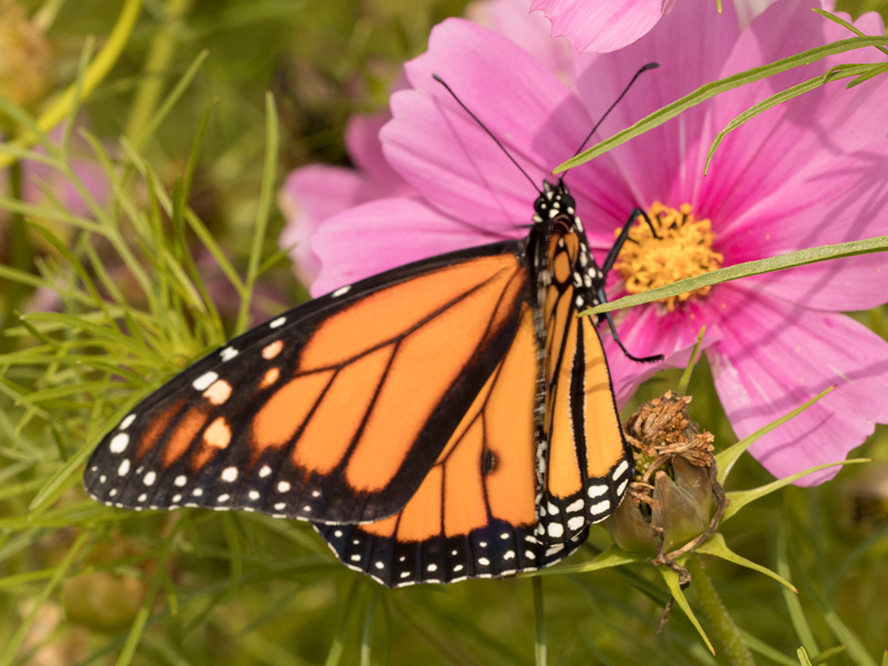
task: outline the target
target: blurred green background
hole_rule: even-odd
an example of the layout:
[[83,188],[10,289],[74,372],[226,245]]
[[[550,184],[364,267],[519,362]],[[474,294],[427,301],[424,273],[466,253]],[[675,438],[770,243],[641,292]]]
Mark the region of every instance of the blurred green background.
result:
[[[89,501],[78,482],[69,482],[29,516],[33,498],[85,444],[91,418],[109,417],[111,407],[87,393],[56,404],[63,420],[19,398],[57,369],[0,360],[0,664],[274,664],[533,664],[535,620],[530,579],[517,579],[387,590],[340,565],[308,525],[247,514],[222,514],[193,510],[148,515],[103,508]],[[186,169],[202,117],[212,105],[187,200],[239,273],[245,271],[259,203],[266,145],[265,91],[272,92],[281,128],[275,192],[290,169],[313,162],[348,165],[341,134],[350,114],[383,109],[402,62],[423,51],[432,25],[465,9],[462,0],[169,0],[147,0],[118,61],[83,106],[77,119],[118,155],[121,135],[134,143],[200,53],[207,57],[156,132],[139,150],[164,189],[171,191]],[[777,571],[800,588],[796,597],[765,577],[715,560],[707,568],[737,624],[757,642],[758,663],[798,663],[794,651],[802,644],[814,655],[838,647],[825,663],[875,666],[888,646],[888,432],[881,427],[858,453],[884,462],[850,468],[822,488],[782,490],[741,513],[724,531],[732,549]],[[716,664],[685,617],[674,609],[662,633],[657,632],[668,591],[653,567],[635,565],[596,574],[547,576],[543,585],[550,664]],[[53,58],[48,93],[72,83],[88,37],[103,45],[123,4],[106,0],[22,2],[26,15],[44,22]],[[63,257],[0,205],[0,263],[35,275],[47,261],[65,271]],[[285,260],[261,276],[253,306],[257,317],[267,316],[307,298]],[[715,435],[718,449],[736,441],[718,403],[705,364],[691,382],[691,417]],[[34,308],[35,291],[6,276],[0,280],[3,325],[20,333],[0,342],[4,354],[37,344],[13,314]],[[731,488],[748,488],[772,480],[753,460],[744,456],[731,478]],[[677,374],[665,374],[649,382],[626,410],[677,385]],[[274,206],[262,256],[274,254],[284,219]],[[580,558],[588,558],[609,544],[604,529],[596,528]],[[888,17],[885,1],[842,2],[840,7],[853,13],[875,8]],[[885,311],[855,315],[885,337]],[[52,227],[64,243],[77,233],[62,221]],[[221,275],[209,260],[199,266],[208,284]],[[185,357],[201,352],[196,338],[175,351]],[[132,199],[147,208],[153,204],[147,187]],[[200,242],[189,232],[184,243],[200,257]],[[157,366],[147,377],[169,377],[170,368]],[[229,334],[235,313],[221,309]],[[30,109],[38,116],[47,102],[37,98]]]

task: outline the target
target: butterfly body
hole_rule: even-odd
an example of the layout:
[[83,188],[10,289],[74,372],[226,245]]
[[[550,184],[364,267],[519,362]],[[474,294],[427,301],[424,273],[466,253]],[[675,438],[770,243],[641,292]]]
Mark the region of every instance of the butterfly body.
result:
[[604,355],[594,322],[576,313],[597,303],[605,277],[592,256],[566,186],[545,184],[529,236],[433,257],[368,278],[289,311],[236,338],[185,370],[137,406],[102,440],[87,465],[83,483],[93,497],[109,505],[137,510],[186,506],[257,511],[277,517],[310,520],[343,562],[389,586],[500,576],[550,565],[574,551],[585,540],[589,525],[605,518],[617,508],[633,471],[632,455],[622,435]]

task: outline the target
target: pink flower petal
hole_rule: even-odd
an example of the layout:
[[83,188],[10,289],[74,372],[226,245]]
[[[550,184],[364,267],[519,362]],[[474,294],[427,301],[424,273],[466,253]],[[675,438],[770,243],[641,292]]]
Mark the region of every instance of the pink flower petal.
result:
[[[875,149],[835,157],[830,166],[815,174],[803,170],[803,175],[790,174],[780,191],[756,203],[745,215],[745,223],[718,240],[717,249],[735,263],[779,255],[807,248],[859,239],[888,235],[888,216],[881,213],[888,201],[884,186],[888,179],[888,145]],[[830,310],[862,310],[876,307],[885,302],[888,291],[888,256],[880,253],[825,262],[757,277],[743,282],[747,288],[755,288],[807,307]]]
[[[803,180],[830,171],[835,157],[876,145],[885,135],[888,125],[883,109],[888,105],[888,84],[877,78],[846,91],[842,82],[830,84],[769,110],[727,136],[717,151],[699,195],[699,208],[707,215],[720,217],[722,232],[737,229],[749,223],[744,217],[750,208],[775,192],[783,192],[784,183],[791,179]],[[820,5],[814,0],[787,0],[774,4],[754,21],[737,42],[723,73],[727,75],[847,36],[840,27],[810,11]],[[717,96],[713,101],[713,120],[709,130],[718,131],[737,115],[778,90],[823,73],[841,62],[874,61],[878,53],[873,49],[874,55],[862,50],[830,58]],[[872,29],[873,21],[868,18],[858,22]]]
[[535,191],[497,145],[432,77],[432,73],[442,77],[538,184],[551,169],[573,153],[591,124],[580,103],[568,88],[524,51],[498,34],[459,19],[449,19],[432,30],[429,51],[404,66],[414,90],[397,93],[391,98],[394,120],[383,129],[382,138],[386,157],[423,196],[444,212],[460,218],[470,212],[473,221],[511,238],[525,235]]
[[662,0],[532,0],[531,9],[542,11],[552,24],[552,37],[566,37],[578,51],[610,52],[630,44],[645,34],[658,22],[664,13]]
[[[673,13],[661,22],[656,29],[633,44],[613,54],[584,56],[578,59],[578,86],[583,100],[593,118],[600,118],[621,92],[639,68],[649,62],[658,62],[661,67],[643,74],[626,96],[610,114],[597,133],[597,140],[613,135],[663,106],[717,78],[738,35],[737,23],[731,2],[723,4],[723,13],[719,15],[716,3],[678,2]],[[631,189],[633,196],[632,204],[648,208],[656,199],[674,205],[693,200],[706,152],[701,153],[700,138],[706,122],[707,105],[690,109],[663,125],[638,137],[610,152],[619,176]]]
[[318,230],[320,224],[326,219],[359,204],[388,194],[358,172],[347,168],[324,165],[309,165],[291,172],[285,181],[278,198],[279,204],[288,221],[279,238],[280,248],[291,248],[290,256],[299,279],[309,285],[317,276],[321,268],[320,259],[311,248],[308,241]]
[[372,114],[361,114],[352,116],[346,125],[344,141],[348,154],[355,166],[376,184],[380,192],[385,192],[387,196],[410,196],[413,192],[397,171],[394,170],[384,156],[379,136],[380,131],[385,124],[391,120],[391,114],[387,109],[383,112]]
[[[865,327],[844,315],[814,312],[736,287],[721,285],[712,315],[719,323],[723,338],[707,351],[720,399],[738,437],[743,438],[800,405],[824,389],[835,386],[831,393],[801,414],[762,438],[749,451],[775,476],[782,477],[821,464],[841,460],[874,431],[874,423],[888,421],[888,344]],[[833,468],[802,479],[800,485],[813,485],[833,477],[839,469]]]
[[544,68],[553,73],[568,86],[573,86],[573,71],[572,48],[567,40],[550,38],[551,23],[540,13],[532,13],[525,0],[481,0],[469,4],[466,8],[465,17],[471,21],[504,36],[530,53]]
[[311,239],[311,248],[321,260],[321,269],[310,290],[312,296],[318,296],[359,280],[407,263],[448,252],[497,241],[498,237],[484,235],[470,225],[443,215],[419,199],[393,198],[373,201],[350,209],[325,221]]

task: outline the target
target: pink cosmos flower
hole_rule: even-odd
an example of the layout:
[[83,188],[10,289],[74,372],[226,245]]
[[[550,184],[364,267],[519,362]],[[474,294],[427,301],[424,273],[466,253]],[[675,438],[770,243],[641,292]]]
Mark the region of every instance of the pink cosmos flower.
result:
[[531,0],[531,11],[541,11],[552,23],[552,37],[565,37],[580,53],[591,52],[604,53],[614,51],[632,43],[650,31],[663,16],[670,13],[677,0]]
[[[568,85],[537,58],[500,35],[463,20],[451,19],[433,29],[428,52],[404,66],[411,89],[394,93],[391,102],[393,117],[380,134],[386,161],[412,189],[412,195],[369,201],[323,221],[309,241],[320,265],[312,293],[321,293],[403,263],[451,250],[525,235],[535,193],[496,146],[430,76],[441,75],[538,182],[576,150],[585,134],[642,63],[659,61],[662,69],[644,76],[600,130],[606,136],[711,80],[847,36],[841,28],[811,12],[814,0],[779,0],[742,31],[729,2],[719,16],[713,3],[682,3],[649,34],[617,53],[579,57]],[[729,265],[817,245],[888,234],[885,187],[888,180],[887,116],[888,84],[877,78],[848,91],[839,85],[823,88],[764,114],[727,136],[705,178],[701,170],[711,138],[734,116],[773,92],[825,71],[843,60],[834,58],[720,96],[566,175],[593,249],[602,258],[632,207],[651,208],[657,201],[709,221],[708,262]],[[659,302],[620,313],[618,328],[627,347],[638,355],[665,353],[669,365],[683,364],[702,324],[708,326],[704,341],[719,395],[738,437],[746,436],[831,385],[837,389],[803,414],[760,440],[750,451],[775,475],[784,476],[818,464],[840,460],[888,416],[888,343],[837,310],[864,310],[888,301],[888,264],[883,255],[869,255],[721,285],[669,308]],[[616,391],[623,401],[656,368],[631,363],[609,339],[605,340]],[[864,33],[885,34],[881,19],[869,13],[855,23]],[[845,60],[876,60],[875,53],[855,52]],[[830,478],[830,471],[807,477],[808,484]],[[615,276],[612,296],[623,290]]]
[[[356,115],[349,119],[345,132],[345,144],[349,155],[355,165],[356,169],[320,164],[309,165],[295,170],[288,175],[278,197],[278,203],[288,221],[279,239],[280,247],[288,249],[299,279],[306,285],[314,284],[321,267],[320,260],[311,247],[309,241],[323,221],[360,203],[390,196],[411,196],[415,192],[389,164],[383,155],[378,136],[380,128],[391,119],[391,114],[386,111],[376,114]],[[317,296],[326,293],[321,282],[312,287],[311,294]]]
[[[607,53],[624,47],[648,33],[662,17],[669,14],[678,0],[532,0],[530,11],[541,11],[551,23],[551,37],[565,37],[578,52]],[[773,0],[734,0],[741,26],[745,27],[753,17],[762,11]]]

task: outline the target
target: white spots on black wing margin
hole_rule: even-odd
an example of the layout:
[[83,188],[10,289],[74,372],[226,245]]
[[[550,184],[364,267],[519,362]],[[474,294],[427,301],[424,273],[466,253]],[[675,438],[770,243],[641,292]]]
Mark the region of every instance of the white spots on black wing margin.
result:
[[136,413],[131,413],[123,419],[119,426],[119,430],[125,430],[132,424],[136,417]]
[[218,373],[211,371],[205,373],[193,381],[192,384],[193,388],[199,391],[203,391],[210,387],[219,377]]
[[626,460],[622,460],[618,466],[617,466],[612,475],[612,479],[616,481],[620,477],[628,470],[629,466],[628,462]]
[[112,438],[109,444],[109,450],[114,454],[122,454],[128,446],[130,440],[129,435],[123,433],[119,433]]
[[347,293],[351,289],[351,285],[347,285],[340,288],[331,293],[331,297],[335,298],[343,295]]
[[239,354],[238,350],[232,347],[228,346],[220,351],[220,357],[223,362],[227,362],[233,359]]
[[611,503],[609,499],[605,499],[601,501],[596,503],[589,506],[589,512],[594,516],[600,516],[604,517],[604,514],[608,513],[611,507]]
[[269,323],[269,327],[273,329],[279,328],[284,325],[286,321],[286,317],[282,316],[273,320]]
[[234,466],[229,466],[222,471],[220,475],[220,479],[224,482],[228,483],[232,483],[237,480],[239,474],[239,470]]

